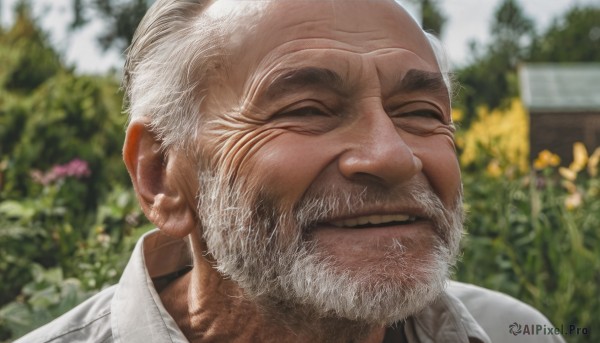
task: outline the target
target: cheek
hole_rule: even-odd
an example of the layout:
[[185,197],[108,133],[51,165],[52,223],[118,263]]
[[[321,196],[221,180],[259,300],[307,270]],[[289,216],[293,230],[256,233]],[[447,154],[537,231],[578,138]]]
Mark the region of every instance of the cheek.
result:
[[275,196],[282,201],[282,205],[293,206],[302,196],[321,172],[335,157],[335,152],[331,144],[327,144],[323,138],[287,132],[279,136],[263,146],[253,157],[253,162],[247,166],[253,169],[249,172],[261,178],[261,183],[271,195]]
[[461,186],[461,179],[460,168],[452,139],[445,135],[435,135],[437,136],[424,137],[420,138],[418,144],[414,144],[413,152],[420,158],[423,164],[423,173],[428,180],[434,191],[440,198],[444,204],[448,206],[454,203],[459,193]]

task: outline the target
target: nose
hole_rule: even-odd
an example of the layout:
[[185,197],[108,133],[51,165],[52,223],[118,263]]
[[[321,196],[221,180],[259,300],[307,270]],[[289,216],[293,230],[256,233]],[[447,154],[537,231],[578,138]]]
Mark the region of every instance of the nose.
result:
[[346,178],[355,182],[375,182],[385,186],[390,186],[402,183],[410,179],[422,170],[422,162],[413,152],[410,146],[404,141],[392,120],[382,109],[375,115],[369,116],[355,122],[345,138],[350,140],[348,147],[338,158],[338,166],[340,173]]

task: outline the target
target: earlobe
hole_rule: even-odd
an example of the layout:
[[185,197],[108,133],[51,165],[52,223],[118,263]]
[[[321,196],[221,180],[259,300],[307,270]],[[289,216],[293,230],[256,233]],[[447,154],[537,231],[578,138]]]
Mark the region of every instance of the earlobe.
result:
[[148,128],[148,121],[144,119],[132,121],[128,127],[123,154],[126,166],[142,209],[149,220],[164,232],[170,235],[181,237],[186,236],[196,227],[197,221],[194,208],[194,190],[190,189],[190,184],[184,181],[192,175],[182,175],[189,168],[187,160],[183,159],[177,154],[167,155],[154,135]]

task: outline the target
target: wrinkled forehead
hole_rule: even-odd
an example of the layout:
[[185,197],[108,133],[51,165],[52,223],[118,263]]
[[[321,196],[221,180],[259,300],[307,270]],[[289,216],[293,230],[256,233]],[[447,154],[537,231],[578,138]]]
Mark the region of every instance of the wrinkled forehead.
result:
[[364,54],[386,48],[406,49],[428,61],[435,61],[435,56],[423,32],[411,16],[398,4],[392,0],[219,0],[209,7],[205,14],[229,26],[228,33],[227,48],[233,61],[239,62],[241,58],[250,65],[255,64],[270,54],[282,53],[314,47],[329,47]]

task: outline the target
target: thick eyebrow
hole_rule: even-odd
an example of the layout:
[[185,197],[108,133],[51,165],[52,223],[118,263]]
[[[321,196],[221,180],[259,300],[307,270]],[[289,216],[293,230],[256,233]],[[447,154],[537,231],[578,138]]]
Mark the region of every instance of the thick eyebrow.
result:
[[272,82],[267,87],[265,91],[265,99],[272,100],[277,98],[286,93],[289,93],[303,89],[310,89],[315,88],[331,90],[341,95],[346,95],[349,91],[348,86],[339,74],[329,69],[316,67],[304,67],[302,68],[286,69],[274,78]]
[[439,94],[448,95],[448,90],[442,74],[438,72],[433,72],[416,69],[410,69],[404,76],[403,78],[394,85],[392,87],[386,95],[391,96],[395,94],[412,93],[423,91],[427,91],[436,95]]

